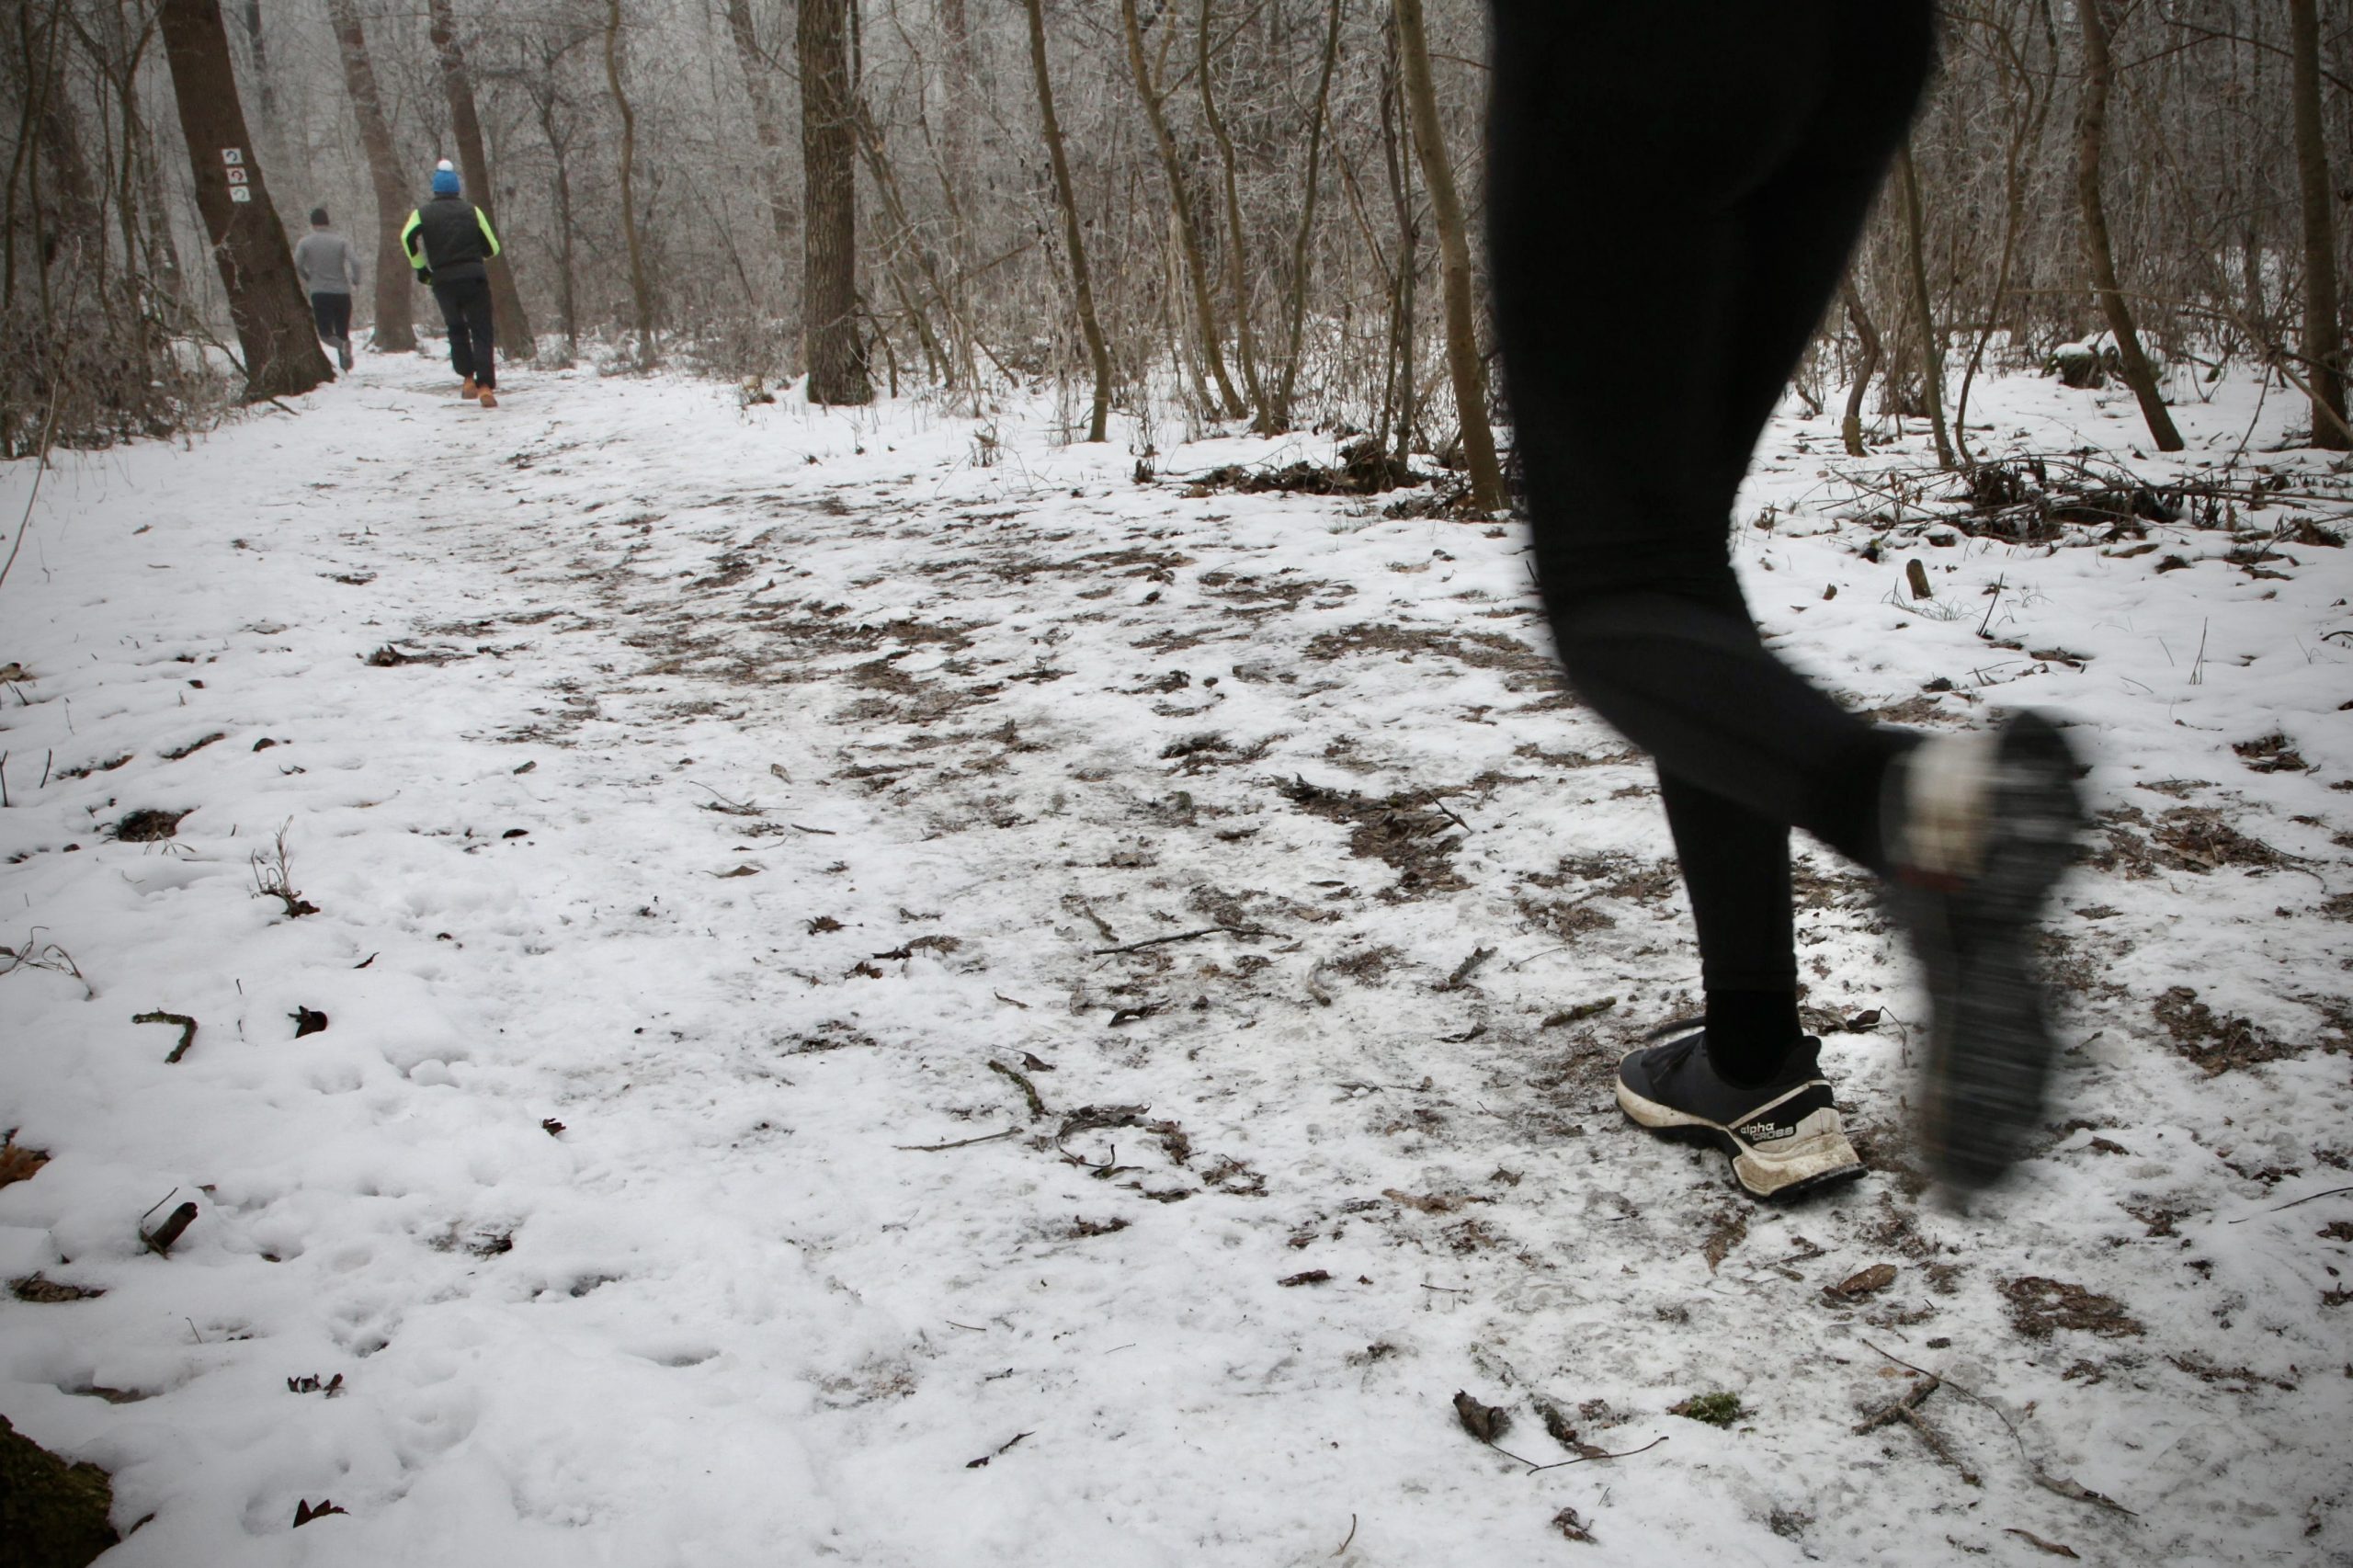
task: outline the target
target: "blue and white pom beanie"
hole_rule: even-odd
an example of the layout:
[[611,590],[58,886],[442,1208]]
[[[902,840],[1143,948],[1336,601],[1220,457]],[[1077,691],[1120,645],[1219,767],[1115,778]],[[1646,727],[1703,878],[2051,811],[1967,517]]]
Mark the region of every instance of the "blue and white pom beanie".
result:
[[431,179],[431,190],[437,196],[453,196],[459,194],[460,187],[460,177],[450,160],[443,159],[438,165]]

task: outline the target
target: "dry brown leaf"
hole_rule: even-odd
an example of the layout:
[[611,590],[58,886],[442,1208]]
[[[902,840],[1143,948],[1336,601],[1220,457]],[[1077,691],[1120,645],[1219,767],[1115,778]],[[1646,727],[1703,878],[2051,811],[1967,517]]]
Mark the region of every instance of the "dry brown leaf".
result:
[[2006,1528],[2006,1532],[2021,1538],[2046,1554],[2071,1559],[2079,1559],[2079,1554],[2067,1546],[2044,1540],[2027,1530],[2014,1527]]
[[1508,1430],[1511,1421],[1511,1413],[1504,1407],[1486,1404],[1459,1389],[1453,1396],[1453,1405],[1462,1428],[1475,1438],[1484,1443],[1494,1443]]
[[0,1187],[5,1187],[17,1182],[29,1179],[50,1160],[47,1152],[15,1144],[11,1139],[0,1142]]
[[1892,1264],[1882,1262],[1860,1270],[1836,1285],[1825,1288],[1825,1294],[1837,1298],[1849,1299],[1876,1292],[1892,1285],[1897,1278],[1897,1268]]

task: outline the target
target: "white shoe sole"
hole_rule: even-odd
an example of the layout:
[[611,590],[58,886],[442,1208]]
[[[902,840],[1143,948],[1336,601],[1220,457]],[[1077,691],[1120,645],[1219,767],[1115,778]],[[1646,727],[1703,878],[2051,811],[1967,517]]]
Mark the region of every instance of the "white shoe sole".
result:
[[1663,1136],[1711,1143],[1730,1155],[1735,1178],[1752,1197],[1779,1200],[1861,1176],[1865,1169],[1844,1132],[1842,1119],[1836,1109],[1816,1110],[1802,1119],[1792,1135],[1760,1147],[1748,1142],[1733,1130],[1640,1096],[1620,1082],[1616,1087],[1620,1108],[1636,1123]]

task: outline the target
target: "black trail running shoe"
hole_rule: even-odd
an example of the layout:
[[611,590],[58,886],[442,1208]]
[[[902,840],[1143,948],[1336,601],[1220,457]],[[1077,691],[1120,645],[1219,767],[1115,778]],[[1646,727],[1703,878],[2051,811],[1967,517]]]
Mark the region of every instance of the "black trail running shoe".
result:
[[1713,1143],[1731,1156],[1733,1174],[1745,1190],[1758,1198],[1779,1199],[1861,1176],[1864,1167],[1845,1135],[1829,1084],[1819,1074],[1817,1040],[1805,1039],[1773,1085],[1739,1088],[1718,1076],[1706,1059],[1703,1032],[1696,1028],[1682,1037],[1631,1052],[1620,1061],[1616,1096],[1621,1108],[1635,1122],[1662,1135]]
[[2019,710],[1987,731],[1926,743],[1897,766],[1899,851],[1891,881],[1891,903],[1927,973],[1931,1001],[1930,1028],[1916,1114],[1919,1139],[1932,1175],[1959,1188],[1989,1187],[2018,1160],[2042,1121],[2051,1067],[2059,1049],[2046,1020],[2037,945],[2044,905],[2074,855],[2084,817],[2074,750],[2048,717]]

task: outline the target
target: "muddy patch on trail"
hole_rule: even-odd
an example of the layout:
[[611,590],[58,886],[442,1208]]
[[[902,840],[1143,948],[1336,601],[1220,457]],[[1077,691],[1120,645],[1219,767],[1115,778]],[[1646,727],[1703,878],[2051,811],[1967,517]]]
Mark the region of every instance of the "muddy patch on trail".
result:
[[2276,1039],[2244,1017],[2216,1013],[2191,987],[2175,985],[2152,1004],[2152,1013],[2175,1050],[2211,1075],[2300,1054],[2298,1049]]
[[1409,659],[1426,655],[1446,656],[1470,667],[1502,671],[1508,690],[1565,690],[1551,655],[1503,632],[1477,631],[1452,631],[1373,623],[1361,623],[1312,638],[1302,651],[1306,658],[1326,662],[1355,654],[1393,653]]
[[2228,868],[2264,870],[2292,863],[2297,858],[2242,832],[2224,820],[2222,812],[2213,808],[2183,806],[2168,809],[2153,822],[2141,808],[2128,806],[2103,812],[2098,820],[2109,843],[2087,858],[2091,868],[2139,880],[2165,869],[2204,874]]
[[2004,1281],[1999,1289],[2006,1301],[2014,1328],[2023,1337],[2047,1340],[2056,1329],[2075,1330],[2109,1338],[2141,1336],[2146,1330],[2116,1299],[2092,1291],[2081,1286],[2035,1275]]
[[1335,608],[1357,594],[1354,585],[1298,575],[1293,568],[1267,576],[1248,575],[1223,569],[1212,569],[1195,580],[1203,591],[1227,602],[1230,615],[1249,616],[1296,611],[1303,603],[1315,599],[1317,608]]
[[1278,786],[1286,799],[1306,812],[1348,828],[1351,854],[1382,861],[1399,873],[1397,882],[1379,895],[1387,902],[1399,902],[1459,890],[1470,885],[1453,868],[1452,858],[1469,835],[1468,825],[1442,803],[1447,797],[1467,793],[1473,786],[1417,790],[1374,797],[1358,791],[1331,790],[1297,778]]
[[1161,583],[1174,583],[1176,570],[1193,563],[1193,559],[1177,551],[1130,548],[1061,558],[1034,554],[1017,554],[996,557],[966,556],[924,563],[915,569],[924,574],[938,576],[981,575],[1016,584],[1042,576],[1069,575],[1129,577]]

